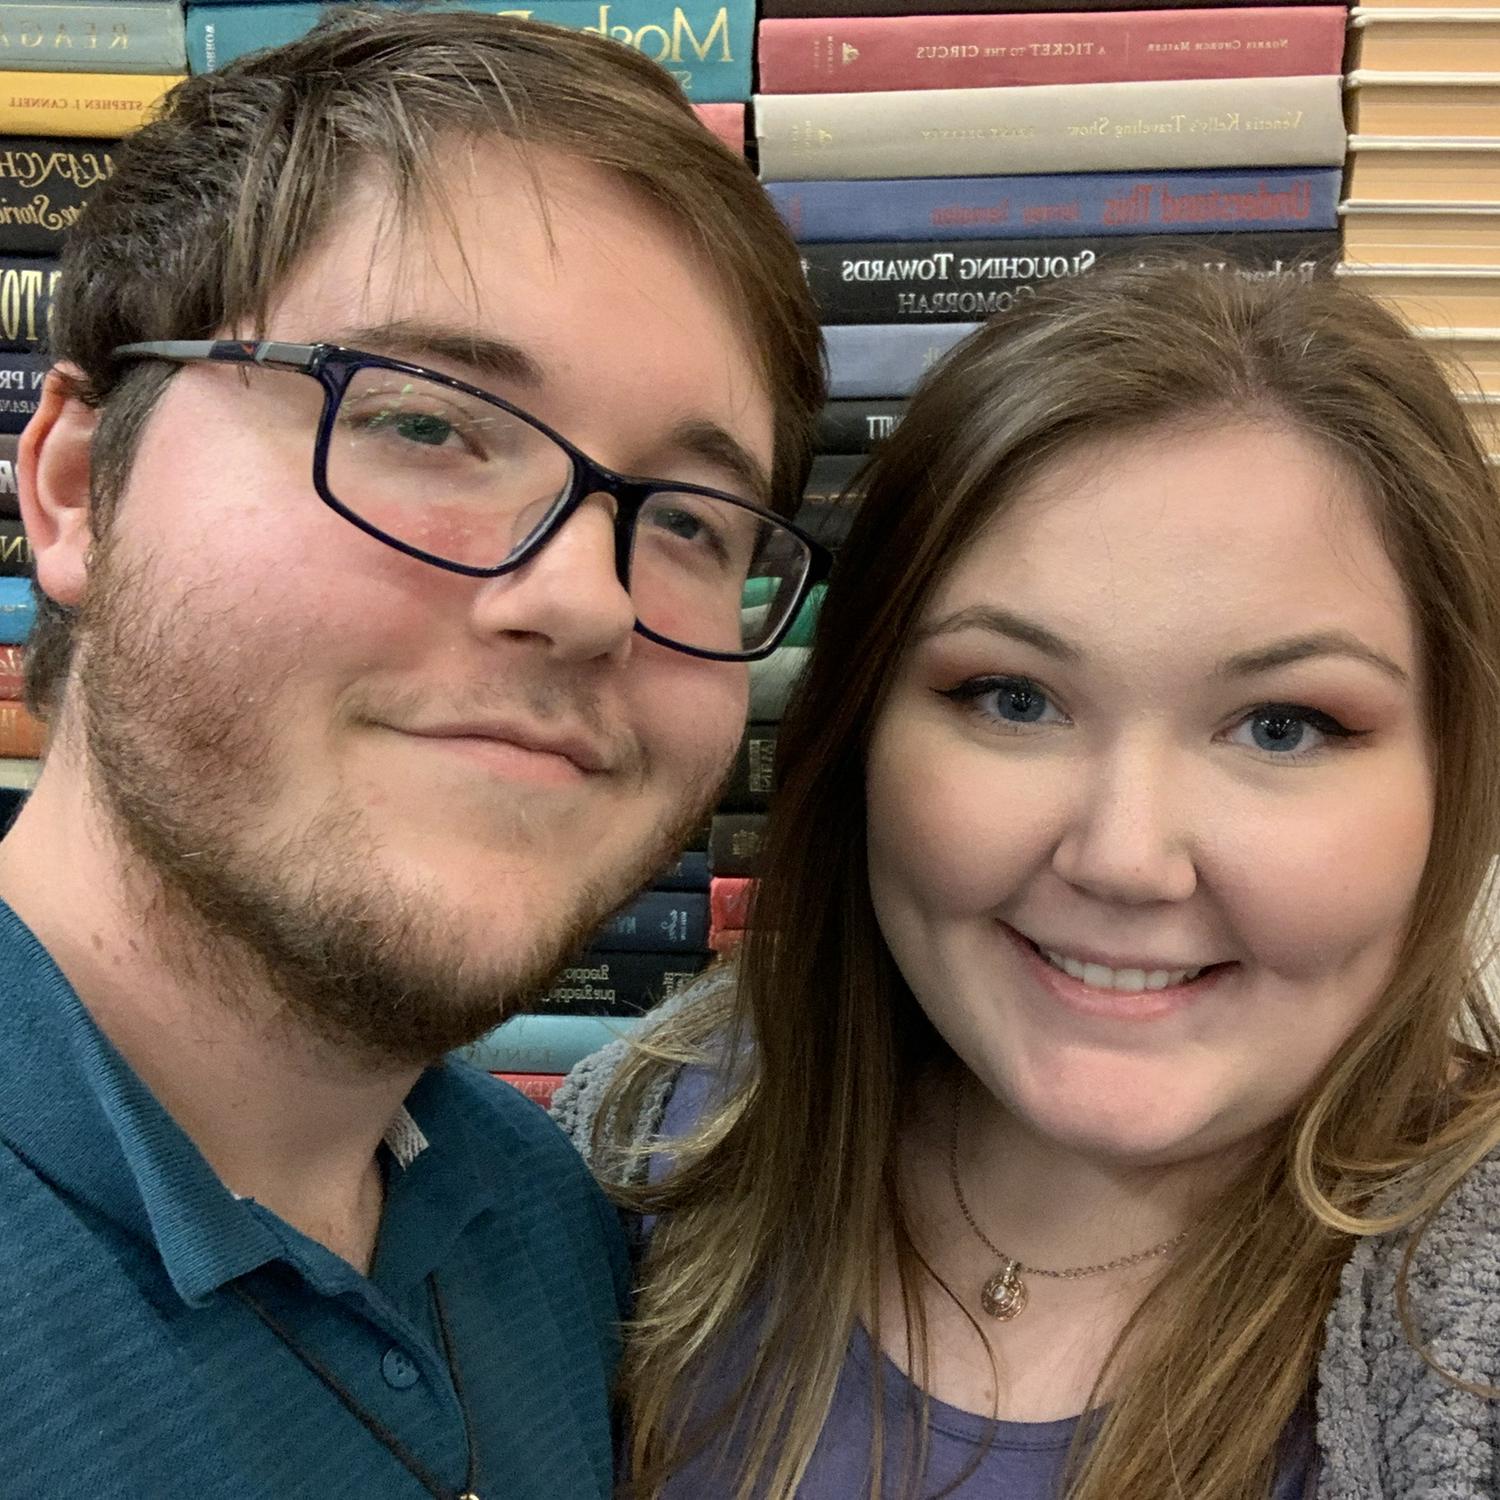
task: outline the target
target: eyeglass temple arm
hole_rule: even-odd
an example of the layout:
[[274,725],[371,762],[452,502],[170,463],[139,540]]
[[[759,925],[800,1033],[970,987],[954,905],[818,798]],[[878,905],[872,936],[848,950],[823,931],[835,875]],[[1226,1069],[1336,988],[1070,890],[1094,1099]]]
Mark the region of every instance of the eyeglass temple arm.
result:
[[209,361],[259,365],[306,371],[314,368],[323,346],[315,344],[300,344],[272,341],[203,340],[199,341],[160,341],[133,343],[117,347],[112,352],[115,358],[153,358],[183,362]]

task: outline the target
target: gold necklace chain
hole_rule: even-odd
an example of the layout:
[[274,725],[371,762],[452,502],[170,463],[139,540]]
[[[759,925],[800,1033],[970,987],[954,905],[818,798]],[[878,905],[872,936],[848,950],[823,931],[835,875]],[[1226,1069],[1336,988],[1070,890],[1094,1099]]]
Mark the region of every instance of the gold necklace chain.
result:
[[1131,1267],[1167,1254],[1186,1240],[1191,1230],[1185,1230],[1158,1245],[1096,1265],[1052,1269],[1026,1265],[1009,1256],[994,1243],[979,1225],[963,1193],[958,1166],[959,1125],[962,1088],[954,1087],[948,1159],[950,1180],[957,1205],[970,1229],[983,1245],[1001,1262],[1000,1267],[986,1282],[980,1291],[980,1303],[985,1312],[1000,1321],[1010,1321],[1024,1309],[1030,1297],[1022,1275],[1064,1280],[1079,1279]]

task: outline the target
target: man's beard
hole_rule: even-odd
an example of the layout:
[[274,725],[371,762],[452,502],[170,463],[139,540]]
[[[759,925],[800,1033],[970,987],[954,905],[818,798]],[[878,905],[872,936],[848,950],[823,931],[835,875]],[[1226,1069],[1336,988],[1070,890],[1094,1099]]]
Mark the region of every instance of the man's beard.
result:
[[195,597],[157,588],[158,568],[124,565],[106,539],[92,553],[88,596],[80,617],[76,685],[93,790],[141,877],[143,932],[170,968],[232,1006],[246,986],[270,988],[292,1028],[373,1066],[426,1065],[530,1007],[601,923],[670,859],[711,805],[716,782],[697,782],[629,859],[590,882],[583,878],[526,933],[497,933],[493,946],[479,953],[461,921],[418,884],[382,867],[377,839],[364,807],[348,794],[334,794],[296,834],[256,840],[253,827],[281,790],[273,721],[289,670],[267,659],[286,643],[257,645],[230,632],[229,621],[191,613]]

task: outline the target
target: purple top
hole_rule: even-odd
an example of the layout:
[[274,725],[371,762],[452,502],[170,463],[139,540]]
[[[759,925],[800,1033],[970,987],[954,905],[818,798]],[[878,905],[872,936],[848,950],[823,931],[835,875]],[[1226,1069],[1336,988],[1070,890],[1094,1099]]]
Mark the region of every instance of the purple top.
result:
[[[973,1464],[973,1473],[951,1493],[958,1500],[1058,1500],[1062,1473],[1079,1417],[1043,1422],[1001,1422],[930,1399],[927,1461],[915,1494],[940,1492]],[[921,1395],[896,1364],[872,1347],[867,1331],[859,1325],[851,1340],[829,1415],[797,1500],[858,1500],[869,1493],[874,1373],[878,1359],[884,1398],[887,1452],[882,1494],[902,1496],[911,1414],[920,1409]],[[721,1500],[732,1488],[744,1442],[732,1434],[727,1446],[718,1444],[689,1463],[665,1485],[664,1500]],[[1316,1451],[1311,1415],[1298,1420],[1288,1431],[1273,1500],[1298,1500],[1311,1493]],[[710,1077],[701,1069],[688,1069],[679,1080],[662,1119],[662,1136],[667,1139],[686,1132],[703,1108]],[[731,1392],[741,1371],[741,1356],[755,1346],[749,1321],[706,1380],[705,1411]],[[653,1162],[652,1175],[658,1177],[667,1164],[661,1156]]]

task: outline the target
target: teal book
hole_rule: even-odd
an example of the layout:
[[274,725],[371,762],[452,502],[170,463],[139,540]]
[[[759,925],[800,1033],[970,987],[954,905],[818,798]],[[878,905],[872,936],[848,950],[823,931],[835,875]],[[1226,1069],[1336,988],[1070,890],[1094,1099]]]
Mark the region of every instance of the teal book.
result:
[[0,5],[0,70],[165,74],[180,73],[186,69],[183,14],[177,0],[32,0],[32,4],[5,0]]
[[632,1032],[638,1023],[636,1017],[608,1017],[589,1015],[548,1014],[515,1016],[454,1055],[491,1072],[565,1073],[585,1057]]
[[[694,102],[739,102],[750,98],[754,0],[539,0],[522,7],[505,0],[442,0],[439,7],[518,16],[606,35],[637,49],[669,70]],[[188,66],[194,72],[210,71],[246,53],[296,40],[314,25],[322,8],[316,3],[246,4],[189,4],[186,22]]]
[[0,577],[0,644],[23,644],[29,634],[35,619],[35,599],[30,579],[23,577]]

